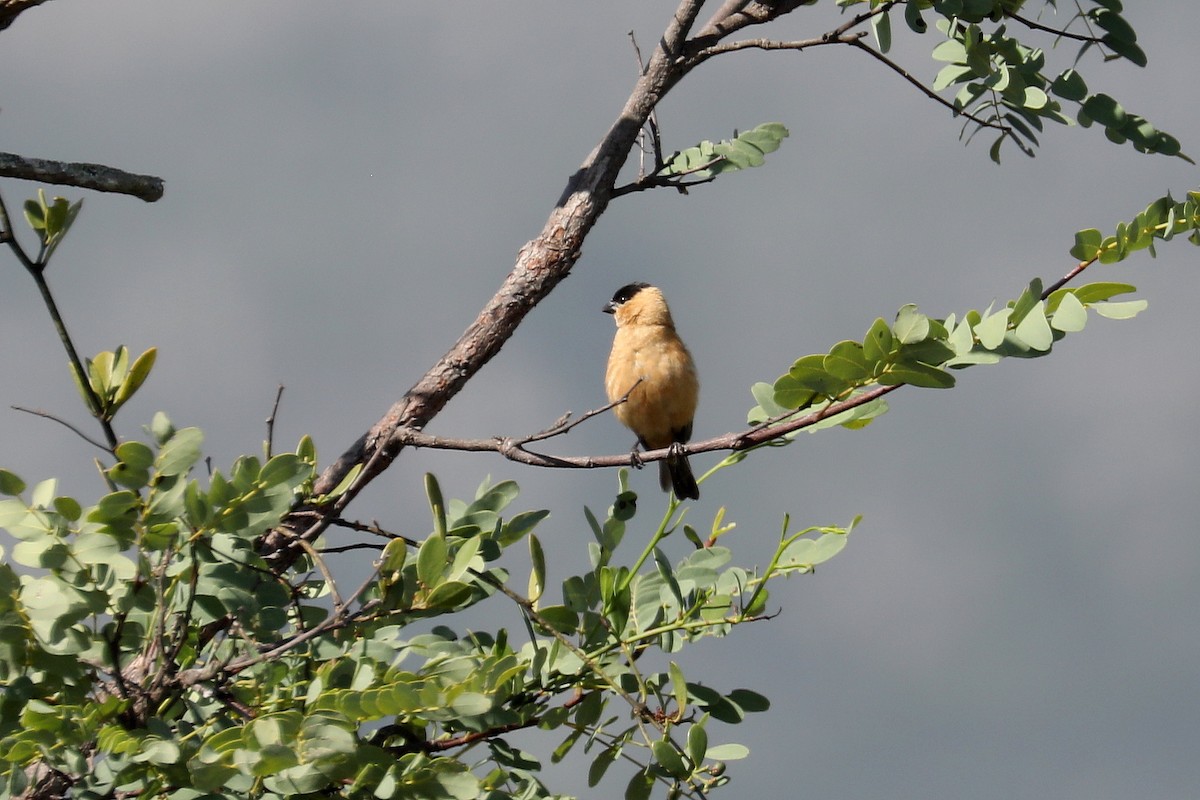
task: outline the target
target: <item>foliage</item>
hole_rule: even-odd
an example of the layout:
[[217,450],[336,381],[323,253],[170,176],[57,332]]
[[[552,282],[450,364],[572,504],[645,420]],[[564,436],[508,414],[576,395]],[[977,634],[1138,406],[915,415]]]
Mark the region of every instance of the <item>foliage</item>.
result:
[[[38,192],[23,208],[39,244],[35,258],[21,250],[0,200],[0,234],[37,283],[62,339],[81,398],[106,433],[105,494],[89,505],[57,493],[53,479],[29,486],[15,473],[0,469],[0,527],[12,537],[0,554],[0,798],[34,795],[212,797],[534,798],[555,796],[542,782],[542,759],[521,749],[521,732],[536,728],[557,738],[548,759],[585,758],[588,786],[597,786],[620,762],[626,797],[705,795],[730,781],[725,764],[749,754],[722,729],[769,707],[769,700],[748,688],[714,688],[689,675],[683,654],[691,644],[769,617],[769,582],[810,571],[842,550],[854,526],[792,529],[788,517],[763,569],[735,565],[722,508],[704,535],[683,520],[687,511],[673,499],[654,525],[637,525],[637,498],[619,472],[617,496],[602,518],[585,508],[589,567],[576,575],[554,576],[541,537],[549,510],[510,511],[519,493],[514,481],[485,482],[470,501],[446,500],[435,478],[426,477],[431,532],[419,540],[341,517],[345,501],[371,470],[359,462],[329,492],[318,488],[316,446],[305,437],[291,453],[238,458],[227,471],[201,470],[203,434],[156,414],[144,440],[119,440],[109,423],[154,370],[154,347],[132,360],[125,347],[79,359],[42,274],[82,206]],[[863,427],[887,409],[882,395],[902,385],[951,389],[957,370],[1002,359],[1044,357],[1062,337],[1085,329],[1089,311],[1109,318],[1132,318],[1146,302],[1120,299],[1134,287],[1112,282],[1065,286],[1091,263],[1113,263],[1181,234],[1200,245],[1200,193],[1181,203],[1164,196],[1108,237],[1091,228],[1075,235],[1073,273],[1047,289],[1037,278],[1005,306],[936,319],[904,305],[891,323],[877,318],[861,341],[839,341],[827,353],[800,357],[775,383],[756,383],[750,420],[766,444],[787,444],[801,428]],[[893,11],[917,34],[929,32],[928,14],[943,37],[931,53],[944,66],[927,92],[957,91],[947,104],[972,127],[996,131],[992,159],[1006,140],[1031,154],[1046,121],[1071,124],[1063,104],[1073,104],[1080,125],[1100,124],[1111,141],[1186,159],[1177,140],[1088,86],[1077,67],[1092,48],[1140,66],[1147,61],[1116,0],[1080,0],[1059,38],[1081,43],[1074,66],[1053,74],[1043,50],[1018,41],[1009,30],[1046,31],[1023,16],[1023,0],[837,0],[840,7],[861,12],[836,32],[797,44],[752,40],[745,45],[787,50],[838,43],[869,50],[858,27],[871,26],[879,59],[890,67]],[[661,157],[657,121],[650,122],[656,163],[649,175],[611,194],[668,186],[679,189],[764,163],[790,133],[777,122]],[[297,535],[299,519],[359,530],[376,555],[369,574],[348,594],[335,574],[332,537]],[[670,56],[673,65],[696,64],[721,48],[692,39]],[[812,1],[751,7],[766,21]],[[737,446],[715,470],[737,464],[753,448]],[[287,536],[282,555],[263,544],[272,535]]]
[[37,198],[28,200],[24,205],[24,214],[29,225],[39,235],[41,252],[39,260],[48,260],[63,239],[82,207],[82,199],[71,205],[65,198],[55,197],[52,203],[48,204],[43,190],[39,189]]
[[664,176],[690,176],[699,180],[711,179],[721,174],[762,165],[765,161],[765,155],[775,151],[789,134],[787,128],[779,123],[764,123],[731,139],[718,142],[702,141],[697,145],[673,154],[658,173]]
[[[0,564],[0,670],[6,697],[0,708],[0,768],[6,797],[26,792],[34,764],[72,776],[79,793],[241,797],[304,795],[336,789],[349,798],[550,796],[537,777],[540,761],[508,741],[506,734],[535,726],[562,736],[554,761],[580,746],[592,761],[587,780],[594,786],[619,759],[634,766],[629,796],[645,796],[656,782],[693,795],[728,781],[723,762],[745,756],[744,746],[712,741],[716,721],[734,725],[769,703],[747,688],[721,691],[687,678],[676,660],[650,672],[651,652],[674,655],[701,638],[725,636],[736,625],[764,618],[771,579],[809,571],[841,550],[848,527],[783,533],[765,571],[732,566],[732,552],[716,540],[732,528],[717,521],[706,543],[670,508],[632,566],[617,559],[638,501],[624,484],[603,520],[589,512],[591,569],[561,580],[561,600],[548,602],[546,560],[535,531],[549,513],[542,509],[501,516],[517,496],[516,483],[484,484],[471,502],[443,501],[436,479],[426,478],[434,531],[420,542],[385,534],[371,577],[351,596],[342,598],[318,543],[285,575],[275,575],[255,547],[261,534],[279,523],[312,478],[316,455],[310,442],[265,461],[246,456],[204,482],[192,475],[202,456],[200,431],[175,427],[160,413],[152,424],[152,442],[124,441],[106,475],[118,487],[89,507],[56,494],[53,480],[29,488],[15,474],[0,471],[0,525],[17,540],[9,563]],[[417,622],[461,613],[501,594],[519,611],[521,631],[456,631],[443,624],[423,629]],[[533,561],[528,599],[513,591],[500,557],[526,539]],[[682,528],[693,544],[672,564],[662,542]]]
[[[841,412],[835,405],[873,387],[905,384],[927,388],[952,388],[956,380],[948,370],[995,363],[1007,357],[1032,358],[1048,355],[1057,340],[1083,330],[1090,310],[1107,319],[1129,319],[1146,308],[1145,300],[1112,300],[1136,290],[1131,284],[1107,282],[1044,290],[1041,279],[1034,279],[1016,299],[997,309],[975,310],[941,319],[927,317],[910,304],[900,309],[891,325],[878,317],[862,341],[839,341],[828,353],[803,356],[772,384],[760,383],[751,388],[757,404],[748,414],[749,423],[758,425],[819,406],[833,411],[816,429],[834,424],[861,427],[886,410],[886,402],[876,398]],[[1189,192],[1187,201],[1177,202],[1168,195],[1153,202],[1131,222],[1118,224],[1115,234],[1105,237],[1095,228],[1078,232],[1071,254],[1080,260],[1072,276],[1096,262],[1115,263],[1142,249],[1154,254],[1153,242],[1185,233],[1193,244],[1200,245],[1200,192]]]
[[[872,29],[881,54],[891,51],[891,12],[902,6],[905,25],[917,35],[930,30],[923,12],[937,13],[936,28],[946,39],[932,49],[933,59],[947,63],[931,84],[935,92],[958,86],[952,102],[955,110],[968,116],[963,131],[972,126],[972,136],[988,127],[1000,131],[989,150],[992,160],[999,162],[1003,142],[1010,141],[1030,156],[1047,121],[1069,126],[1073,120],[1063,112],[1063,101],[1076,105],[1075,119],[1084,127],[1100,123],[1111,142],[1129,143],[1140,152],[1177,156],[1191,162],[1176,138],[1157,129],[1144,118],[1126,111],[1112,96],[1091,92],[1077,67],[1085,52],[1100,47],[1108,58],[1122,58],[1142,68],[1148,63],[1132,26],[1122,17],[1120,0],[1094,0],[1091,7],[1075,2],[1076,12],[1057,29],[1060,41],[1076,41],[1080,43],[1073,65],[1052,77],[1046,73],[1047,57],[1043,48],[1029,46],[1008,32],[1010,27],[1029,23],[1019,15],[1025,0],[912,0],[903,4],[881,0],[838,0],[842,8],[866,4],[876,13],[872,19]],[[1083,34],[1070,36],[1076,23]]]

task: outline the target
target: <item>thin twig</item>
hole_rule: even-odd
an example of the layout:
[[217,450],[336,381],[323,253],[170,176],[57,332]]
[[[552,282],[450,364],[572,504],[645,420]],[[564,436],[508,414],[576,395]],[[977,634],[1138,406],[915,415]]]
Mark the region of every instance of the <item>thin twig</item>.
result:
[[573,429],[589,419],[612,409],[627,402],[632,393],[643,381],[645,377],[639,377],[626,393],[621,397],[603,406],[584,413],[577,419],[570,421],[571,412],[568,412],[547,429],[520,439],[514,440],[516,444],[523,445],[531,442],[543,440],[568,433]]
[[272,457],[274,427],[281,399],[284,389],[284,384],[279,384],[270,415],[266,420],[267,432],[267,436],[265,452],[266,457],[268,460]]
[[321,573],[330,591],[335,607],[339,612],[346,607],[341,597],[332,574],[321,555],[313,545],[302,539],[297,539],[297,545],[307,553]]
[[91,412],[100,424],[108,445],[105,449],[111,453],[115,452],[118,440],[109,420],[105,419],[102,412],[103,404],[88,379],[88,374],[82,359],[78,355],[45,277],[46,261],[46,248],[44,242],[37,259],[30,259],[16,239],[6,205],[0,195],[0,240],[8,243],[36,285],[67,354]]
[[902,67],[862,41],[863,37],[847,42],[857,49],[868,54],[895,72],[929,98],[949,109],[956,116],[962,116],[982,127],[993,128],[1007,133],[1011,131],[1008,126],[990,121],[977,116],[957,106],[939,95]]
[[110,448],[104,444],[90,437],[77,427],[71,423],[64,420],[48,412],[38,409],[32,409],[16,405],[10,405],[13,410],[30,414],[39,417],[50,420],[66,427],[88,443],[110,454],[112,452]]
[[1012,19],[1033,30],[1054,34],[1062,38],[1089,43],[1100,44],[1100,40],[1096,37],[1092,35],[1088,35],[1072,33],[1065,29],[1058,29],[1024,17],[1016,13],[1006,12],[1005,16]]

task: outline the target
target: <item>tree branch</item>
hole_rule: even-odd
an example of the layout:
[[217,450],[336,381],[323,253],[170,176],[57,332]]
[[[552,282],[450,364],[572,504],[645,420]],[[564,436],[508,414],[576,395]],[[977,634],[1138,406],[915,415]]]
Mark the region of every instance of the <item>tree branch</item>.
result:
[[[98,191],[130,195],[148,202],[155,202],[163,196],[164,184],[162,179],[154,176],[137,174],[99,164],[66,162],[24,157],[9,153],[0,152],[0,177],[6,177],[76,187]],[[4,18],[0,12],[0,23]]]
[[1058,37],[1083,42],[1087,42],[1099,44],[1101,39],[1093,35],[1078,34],[1072,33],[1064,29],[1058,29],[1024,17],[1016,13],[1006,12],[1005,16],[1012,19],[1033,30],[1054,34]]
[[[638,463],[662,460],[672,455],[672,448],[663,448],[640,453],[635,457],[632,453],[598,456],[558,456],[532,451],[523,446],[530,440],[510,437],[495,437],[488,439],[462,439],[433,436],[419,430],[403,428],[395,432],[395,437],[405,445],[420,448],[451,450],[470,452],[495,452],[514,462],[534,466],[556,468],[589,469],[634,466]],[[688,444],[682,449],[688,455],[717,451],[745,451],[778,439],[838,414],[878,399],[905,384],[877,387],[798,417],[790,414],[778,421]]]
[[88,443],[102,450],[111,455],[111,448],[104,444],[90,437],[77,427],[71,423],[48,412],[38,409],[33,409],[15,405],[10,405],[13,410],[26,413],[56,422],[61,425],[67,428]]
[[[540,234],[521,248],[515,265],[496,293],[449,351],[374,425],[322,474],[313,487],[315,496],[331,491],[358,465],[363,470],[348,490],[323,510],[321,521],[302,530],[305,537],[316,536],[371,480],[387,468],[405,445],[393,435],[399,428],[421,430],[505,344],[528,313],[570,272],[580,255],[583,241],[607,206],[616,177],[632,151],[640,131],[657,103],[687,72],[680,54],[704,0],[682,0],[620,113],[606,135],[570,179]],[[264,551],[273,552],[286,544],[287,535],[275,531],[263,540]]]
[[41,4],[47,0],[0,0],[0,30],[7,29],[19,14],[28,9]]
[[898,64],[881,53],[863,42],[861,36],[847,43],[859,50],[868,54],[895,72],[924,94],[929,98],[951,110],[955,116],[962,116],[980,126],[994,129],[1010,133],[1010,128],[1005,125],[996,123],[970,113],[942,97]]

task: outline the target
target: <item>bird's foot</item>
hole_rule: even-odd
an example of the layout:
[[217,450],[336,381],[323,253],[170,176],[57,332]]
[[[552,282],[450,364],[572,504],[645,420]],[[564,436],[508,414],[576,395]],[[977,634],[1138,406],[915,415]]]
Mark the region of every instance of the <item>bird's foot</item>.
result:
[[644,462],[639,453],[639,443],[635,442],[630,453],[631,465],[636,469],[642,469],[644,465]]

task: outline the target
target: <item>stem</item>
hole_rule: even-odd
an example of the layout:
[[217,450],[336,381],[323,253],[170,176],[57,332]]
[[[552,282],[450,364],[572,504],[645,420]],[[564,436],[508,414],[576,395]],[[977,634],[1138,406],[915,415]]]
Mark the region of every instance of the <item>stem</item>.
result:
[[88,373],[76,350],[44,275],[46,265],[44,247],[36,260],[30,259],[16,239],[6,205],[0,196],[0,242],[7,242],[35,283],[67,353],[72,367],[78,377],[91,413],[99,421],[107,442],[109,452],[114,452],[118,444],[118,439],[109,421],[103,417],[103,404],[87,378]]

